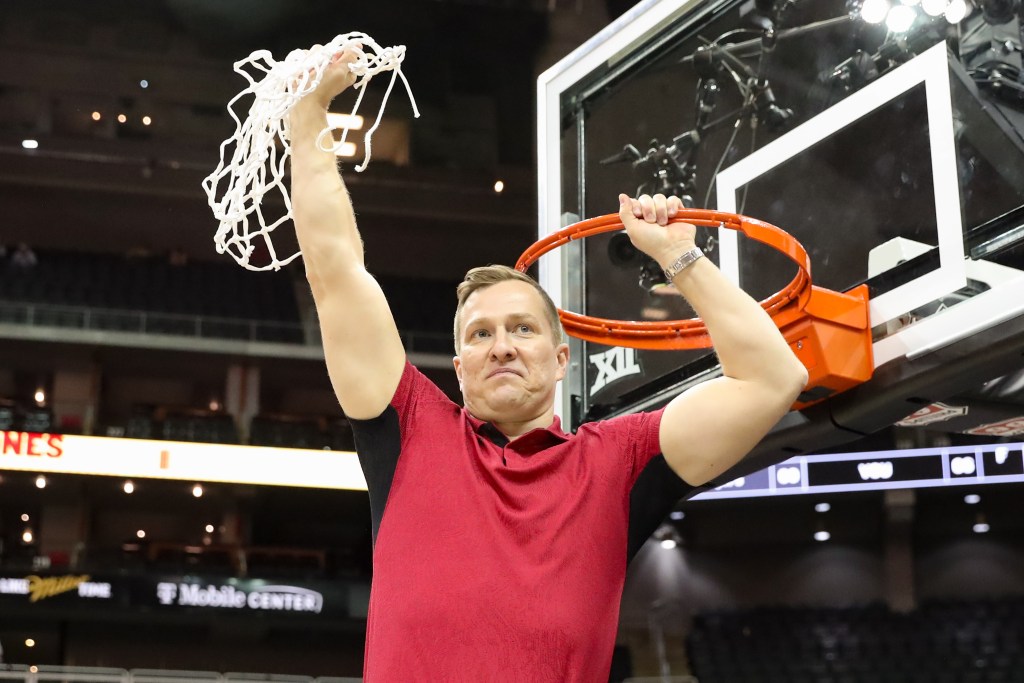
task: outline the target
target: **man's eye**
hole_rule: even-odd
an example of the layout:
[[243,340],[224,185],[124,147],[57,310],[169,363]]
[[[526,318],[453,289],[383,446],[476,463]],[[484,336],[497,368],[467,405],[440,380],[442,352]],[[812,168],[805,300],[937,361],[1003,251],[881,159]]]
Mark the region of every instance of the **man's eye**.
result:
[[519,333],[526,334],[530,333],[533,331],[531,326],[526,324],[521,324],[517,326],[517,330]]
[[472,333],[471,338],[483,338],[487,336],[487,331],[482,329],[478,329]]

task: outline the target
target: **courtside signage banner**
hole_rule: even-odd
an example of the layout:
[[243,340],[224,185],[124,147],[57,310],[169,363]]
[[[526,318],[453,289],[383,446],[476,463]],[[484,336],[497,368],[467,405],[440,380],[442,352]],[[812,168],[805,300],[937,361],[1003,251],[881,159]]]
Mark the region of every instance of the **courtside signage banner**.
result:
[[86,574],[71,574],[42,576],[33,574],[25,576],[8,576],[0,575],[0,597],[15,596],[31,603],[52,602],[64,604],[71,600],[82,600],[102,602],[110,601],[114,597],[112,585],[109,581],[99,581]]
[[329,451],[178,442],[7,431],[0,431],[0,470],[16,470],[37,473],[54,473],[226,483],[304,487],[328,489],[366,490],[366,484],[355,453],[348,451]]
[[0,609],[17,607],[27,614],[55,609],[147,609],[161,612],[186,610],[196,613],[229,613],[243,615],[300,615],[318,617],[360,617],[366,614],[354,614],[350,597],[352,587],[344,582],[303,582],[299,584],[258,579],[208,578],[192,575],[185,577],[138,577],[92,576],[87,574],[65,573],[45,575],[0,574]]

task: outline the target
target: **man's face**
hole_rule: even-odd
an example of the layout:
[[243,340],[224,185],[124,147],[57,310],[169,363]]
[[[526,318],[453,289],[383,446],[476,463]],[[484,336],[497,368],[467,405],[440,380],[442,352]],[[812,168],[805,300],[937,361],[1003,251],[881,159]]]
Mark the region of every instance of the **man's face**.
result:
[[454,358],[454,364],[467,409],[478,419],[494,422],[524,422],[540,417],[553,408],[555,386],[564,376],[569,354],[567,344],[555,344],[555,334],[545,314],[544,303],[539,293],[528,283],[510,280],[477,290],[465,302],[461,315],[460,354]]

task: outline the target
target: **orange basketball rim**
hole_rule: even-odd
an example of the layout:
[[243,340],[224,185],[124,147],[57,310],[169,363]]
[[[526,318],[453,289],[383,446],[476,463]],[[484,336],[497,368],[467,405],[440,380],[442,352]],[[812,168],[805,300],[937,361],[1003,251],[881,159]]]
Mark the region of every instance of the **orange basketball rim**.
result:
[[[873,370],[872,345],[868,308],[868,287],[861,285],[842,293],[812,285],[810,259],[805,249],[795,238],[776,226],[742,215],[703,209],[681,209],[670,222],[686,222],[697,226],[732,229],[781,252],[797,265],[797,273],[786,287],[760,302],[809,372],[809,383],[793,407],[801,409],[870,379]],[[619,321],[589,316],[558,309],[565,332],[575,337],[596,343],[642,349],[673,350],[709,348],[713,343],[701,318],[665,321]],[[625,229],[617,214],[608,214],[573,224],[541,239],[525,251],[516,263],[516,269],[524,272],[543,255],[574,240]]]

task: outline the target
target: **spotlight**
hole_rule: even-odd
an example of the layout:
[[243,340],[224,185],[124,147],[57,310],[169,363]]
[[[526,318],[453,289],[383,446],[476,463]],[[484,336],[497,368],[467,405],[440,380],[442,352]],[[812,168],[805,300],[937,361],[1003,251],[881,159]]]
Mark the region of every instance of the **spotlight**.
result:
[[192,490],[192,495],[197,498],[202,497],[204,491],[201,485],[195,484]]
[[889,0],[864,0],[860,12],[860,16],[863,21],[869,24],[879,24],[884,21],[891,7]]
[[208,533],[213,533],[214,529],[214,525],[210,524],[205,525],[205,531]]
[[917,13],[915,9],[906,5],[899,5],[891,8],[888,13],[885,20],[887,28],[894,33],[905,33],[912,27],[917,17]]
[[987,533],[990,529],[989,523],[983,522],[976,522],[973,526],[973,532],[980,534]]
[[102,117],[100,112],[99,111],[96,111],[92,112],[91,117],[93,121],[100,121]]
[[32,544],[34,541],[34,536],[33,532],[29,529],[25,529],[22,535],[22,542],[25,544]]
[[46,488],[47,484],[47,480],[44,476],[40,475],[35,479],[35,484],[37,488],[42,489]]
[[831,508],[830,504],[826,502],[822,502],[815,505],[815,511],[819,513],[824,513],[828,512]]
[[663,549],[670,550],[677,548],[677,542],[673,539],[669,538],[661,541],[660,544]]
[[125,114],[121,113],[122,114],[118,114],[117,119],[119,123],[126,123],[127,119],[127,117]]
[[964,502],[969,505],[974,505],[980,503],[980,495],[976,494],[967,494],[964,498]]
[[969,9],[966,0],[951,0],[944,13],[947,21],[951,24],[958,24],[967,16]]
[[685,512],[676,510],[678,511],[674,511],[670,514],[670,518],[675,521],[681,520],[685,518]]
[[148,80],[144,79],[142,80],[141,80],[139,84],[142,89],[145,89],[149,87],[149,83]]
[[814,533],[814,539],[819,542],[824,542],[830,540],[830,533],[825,530],[821,530]]
[[151,125],[152,121],[151,117],[147,115],[142,117],[142,121],[143,125],[147,126]]
[[496,193],[501,193],[504,188],[504,182],[500,179],[495,182],[493,188]]
[[146,533],[144,530],[140,529],[141,530],[138,530],[136,535],[139,539],[143,539],[146,537]]
[[30,521],[30,516],[27,514],[22,514],[20,518],[21,518],[21,521],[26,522]]
[[22,142],[22,147],[25,149],[37,149],[39,145],[38,141],[33,139],[23,139]]
[[130,480],[126,480],[123,484],[123,491],[127,494],[132,494],[135,489],[134,483]]

